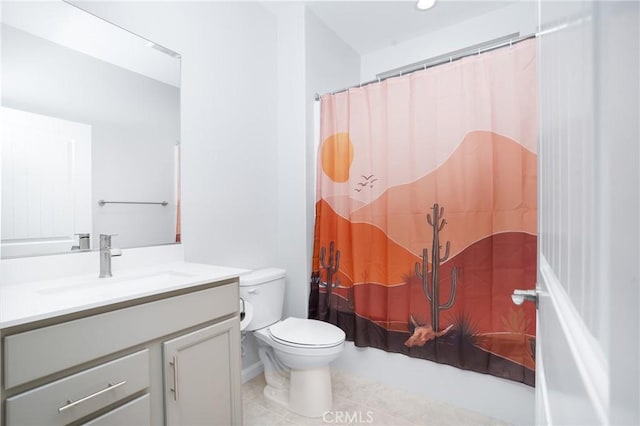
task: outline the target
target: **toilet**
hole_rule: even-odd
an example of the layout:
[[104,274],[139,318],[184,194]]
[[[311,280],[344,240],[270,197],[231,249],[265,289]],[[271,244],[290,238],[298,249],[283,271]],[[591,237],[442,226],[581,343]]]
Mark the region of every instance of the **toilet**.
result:
[[339,328],[331,324],[316,320],[290,317],[282,320],[285,283],[285,269],[267,268],[240,276],[240,296],[245,306],[252,310],[252,317],[244,329],[253,332],[259,343],[258,354],[263,364],[266,384],[264,395],[270,400],[284,406],[293,412],[306,417],[320,417],[332,408],[332,393],[329,363],[338,358],[344,349],[345,333]]

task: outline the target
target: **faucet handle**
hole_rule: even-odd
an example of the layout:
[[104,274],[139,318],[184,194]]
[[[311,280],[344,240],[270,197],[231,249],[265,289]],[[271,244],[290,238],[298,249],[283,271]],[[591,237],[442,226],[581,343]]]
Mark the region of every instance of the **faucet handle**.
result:
[[74,235],[78,237],[78,245],[76,246],[72,246],[72,250],[90,250],[90,233],[75,233]]

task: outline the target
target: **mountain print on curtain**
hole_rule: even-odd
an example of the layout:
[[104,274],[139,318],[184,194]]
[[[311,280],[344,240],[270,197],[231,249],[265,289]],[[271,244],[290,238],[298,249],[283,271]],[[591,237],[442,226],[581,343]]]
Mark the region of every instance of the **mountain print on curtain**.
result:
[[318,179],[313,264],[308,316],[338,325],[356,345],[373,347],[534,385],[535,367],[535,308],[531,303],[515,307],[510,296],[514,289],[534,289],[536,277],[537,159],[536,153],[537,127],[535,40],[334,95],[324,95],[321,101],[321,144],[318,155]]

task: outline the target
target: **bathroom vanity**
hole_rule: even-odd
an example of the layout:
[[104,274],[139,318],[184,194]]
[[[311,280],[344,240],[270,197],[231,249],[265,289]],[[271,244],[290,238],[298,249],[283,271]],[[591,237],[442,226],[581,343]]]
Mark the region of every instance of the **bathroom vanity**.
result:
[[1,425],[61,425],[65,424],[118,425],[241,424],[240,383],[240,337],[238,307],[238,276],[241,270],[180,262],[154,267],[130,269],[113,278],[103,279],[85,276],[0,286],[0,334],[2,341],[2,396]]

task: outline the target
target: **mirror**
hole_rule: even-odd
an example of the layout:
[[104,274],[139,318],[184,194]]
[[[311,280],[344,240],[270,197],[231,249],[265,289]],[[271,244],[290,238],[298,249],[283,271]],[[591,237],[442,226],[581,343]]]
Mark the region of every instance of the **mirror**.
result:
[[127,248],[179,242],[180,72],[180,55],[107,22],[63,1],[23,2],[3,2],[1,50],[2,84],[1,102],[2,108],[1,253],[3,258],[68,252],[99,247],[99,234],[116,234],[113,240],[114,247]]

